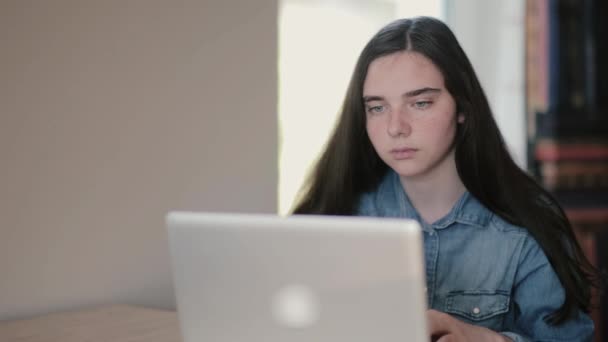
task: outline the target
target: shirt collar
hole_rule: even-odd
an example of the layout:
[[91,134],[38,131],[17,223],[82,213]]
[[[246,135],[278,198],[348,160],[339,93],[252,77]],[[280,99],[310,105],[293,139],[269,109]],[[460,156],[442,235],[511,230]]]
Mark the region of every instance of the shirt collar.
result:
[[[486,227],[493,214],[466,190],[452,208],[449,213],[429,226],[435,229],[444,229],[456,222],[463,224]],[[399,217],[413,218],[425,226],[419,214],[415,208],[411,203],[400,181],[398,174],[390,170],[378,189],[385,194],[379,198],[392,197],[392,201],[383,201],[386,209],[393,212]]]

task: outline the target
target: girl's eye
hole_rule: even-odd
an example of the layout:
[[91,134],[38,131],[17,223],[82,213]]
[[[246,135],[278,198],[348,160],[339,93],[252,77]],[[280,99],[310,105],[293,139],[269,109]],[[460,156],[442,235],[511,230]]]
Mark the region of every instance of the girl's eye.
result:
[[375,114],[381,113],[385,111],[385,107],[380,105],[376,106],[369,106],[367,109],[368,113]]
[[414,103],[414,107],[417,109],[425,109],[429,107],[432,103],[432,101],[418,101]]

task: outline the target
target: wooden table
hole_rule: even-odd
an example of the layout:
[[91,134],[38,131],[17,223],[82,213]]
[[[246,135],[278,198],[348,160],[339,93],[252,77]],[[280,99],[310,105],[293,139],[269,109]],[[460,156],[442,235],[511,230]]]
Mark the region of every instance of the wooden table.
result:
[[181,341],[176,311],[167,311],[123,305],[113,305],[87,310],[51,314],[26,320],[0,321],[0,341],[5,342],[99,342],[103,341],[124,342],[137,342],[142,341],[157,342],[177,342]]

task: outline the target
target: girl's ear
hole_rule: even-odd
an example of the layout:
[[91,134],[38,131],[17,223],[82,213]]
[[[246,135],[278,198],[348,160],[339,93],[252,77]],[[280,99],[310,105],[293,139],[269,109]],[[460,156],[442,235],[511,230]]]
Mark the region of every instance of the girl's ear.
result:
[[465,117],[464,113],[458,113],[457,116],[457,122],[459,123],[463,123],[465,121]]

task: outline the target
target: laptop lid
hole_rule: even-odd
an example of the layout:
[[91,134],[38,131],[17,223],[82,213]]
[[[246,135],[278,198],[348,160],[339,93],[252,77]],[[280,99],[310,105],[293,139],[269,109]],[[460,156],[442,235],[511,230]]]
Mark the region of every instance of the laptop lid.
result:
[[422,235],[418,223],[412,220],[377,218],[322,216],[292,216],[284,218],[273,215],[171,212],[167,217],[173,273],[179,319],[184,341],[233,342],[290,342],[381,341],[385,342],[428,341],[426,330]]

